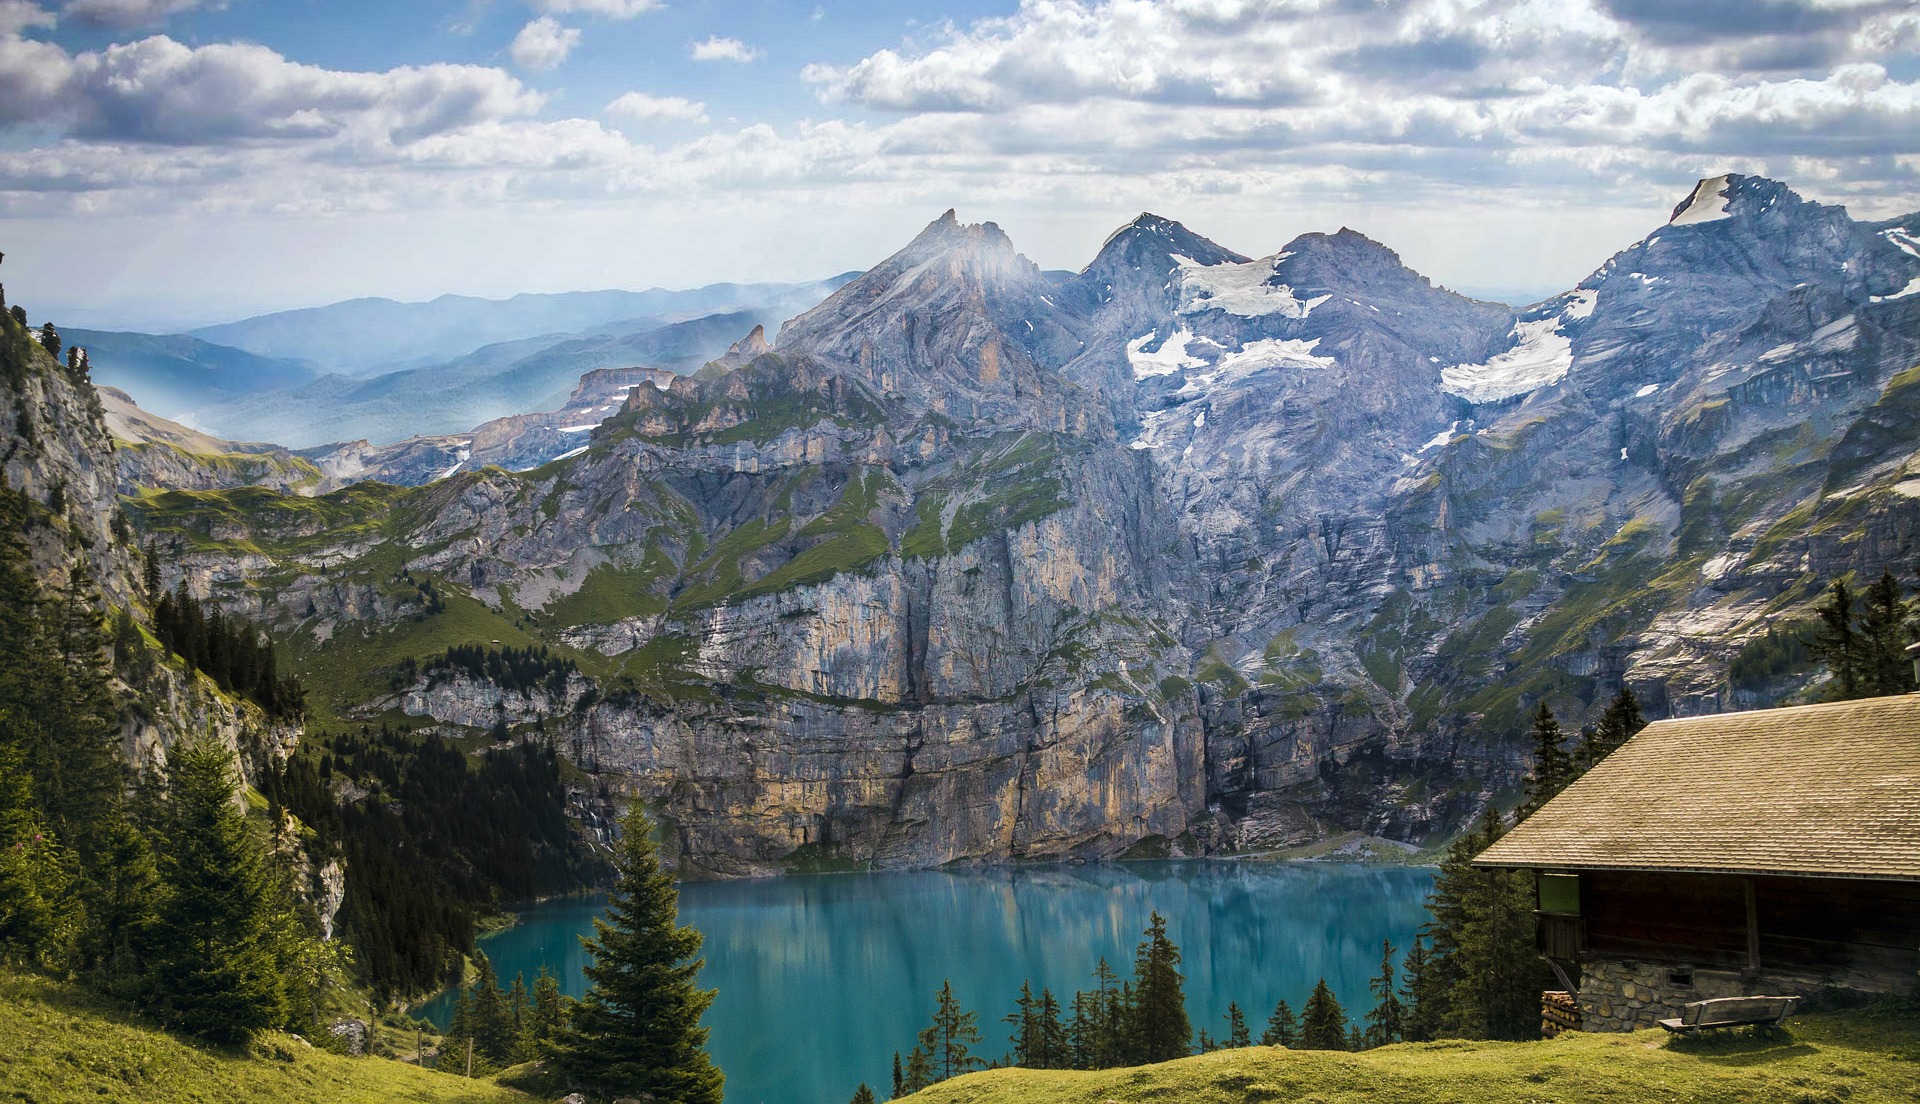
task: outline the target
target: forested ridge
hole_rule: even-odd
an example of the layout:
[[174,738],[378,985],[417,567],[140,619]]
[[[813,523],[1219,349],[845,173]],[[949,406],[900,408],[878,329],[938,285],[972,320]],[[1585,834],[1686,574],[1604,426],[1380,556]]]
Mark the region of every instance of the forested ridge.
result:
[[382,726],[332,734],[314,733],[263,788],[268,797],[312,829],[319,853],[340,856],[346,867],[346,896],[339,916],[368,982],[382,999],[425,992],[459,978],[464,955],[472,953],[475,920],[509,903],[578,889],[598,878],[601,868],[565,815],[567,797],[559,759],[551,748],[530,743],[493,748],[474,759],[438,735]]

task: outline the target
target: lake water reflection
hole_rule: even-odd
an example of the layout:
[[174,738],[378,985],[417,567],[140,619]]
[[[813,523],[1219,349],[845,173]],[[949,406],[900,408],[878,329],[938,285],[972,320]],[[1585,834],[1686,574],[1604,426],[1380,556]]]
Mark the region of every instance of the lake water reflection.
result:
[[[1277,999],[1299,1008],[1316,980],[1324,976],[1356,1020],[1372,1005],[1366,983],[1378,970],[1383,938],[1403,950],[1424,920],[1432,870],[1315,863],[1154,862],[1060,867],[807,876],[682,885],[680,914],[706,934],[703,984],[720,992],[705,1021],[712,1030],[711,1051],[726,1073],[728,1104],[842,1104],[864,1080],[885,1098],[894,1050],[907,1051],[930,1016],[934,995],[946,978],[965,1007],[979,1011],[986,1055],[997,1059],[1006,1051],[1006,1015],[1023,980],[1051,988],[1064,1006],[1077,988],[1091,988],[1091,972],[1101,955],[1125,976],[1150,911],[1158,909],[1183,953],[1189,1011],[1195,1026],[1224,1037],[1228,1001],[1242,1004],[1256,1036]],[[547,965],[573,996],[585,991],[579,935],[587,933],[604,900],[578,897],[536,906],[516,926],[481,941],[504,981]],[[451,1009],[444,995],[426,1007],[429,1017],[443,1025]]]

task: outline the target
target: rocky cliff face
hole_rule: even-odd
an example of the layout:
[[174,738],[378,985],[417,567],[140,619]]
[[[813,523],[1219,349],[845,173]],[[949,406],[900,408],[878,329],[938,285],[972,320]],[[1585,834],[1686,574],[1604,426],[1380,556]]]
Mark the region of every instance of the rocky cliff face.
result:
[[[1538,700],[1575,722],[1624,683],[1661,711],[1720,709],[1747,701],[1725,676],[1732,652],[1802,606],[1829,575],[1910,563],[1920,514],[1920,250],[1913,220],[1866,226],[1769,181],[1731,177],[1704,182],[1665,224],[1567,293],[1519,312],[1445,292],[1355,231],[1305,235],[1253,261],[1150,215],[1121,229],[1080,277],[1050,285],[996,227],[940,218],[903,250],[784,327],[773,346],[751,334],[697,377],[632,388],[569,456],[527,472],[464,469],[419,489],[361,488],[296,507],[279,498],[148,496],[139,514],[215,597],[272,623],[319,671],[334,709],[380,708],[393,664],[458,642],[567,648],[591,685],[559,707],[520,714],[655,807],[688,868],[724,874],[826,866],[1290,847],[1351,832],[1417,842],[1448,831],[1523,772],[1513,738]],[[403,694],[408,713],[476,727],[502,710],[485,687],[445,684]]]

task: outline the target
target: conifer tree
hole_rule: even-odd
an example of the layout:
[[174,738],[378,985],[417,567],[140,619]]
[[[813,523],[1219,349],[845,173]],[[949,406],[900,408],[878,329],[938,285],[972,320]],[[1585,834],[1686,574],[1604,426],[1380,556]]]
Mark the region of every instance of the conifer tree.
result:
[[470,1034],[479,1053],[494,1063],[507,1063],[512,1059],[517,1038],[507,997],[499,987],[497,976],[489,958],[484,952],[476,949],[474,955],[476,974],[471,990],[470,1017]]
[[1369,984],[1376,1001],[1374,1008],[1368,1013],[1365,1039],[1367,1047],[1378,1047],[1401,1041],[1405,1033],[1405,1011],[1398,994],[1398,976],[1394,961],[1394,949],[1389,941],[1383,940],[1381,973]]
[[1440,1017],[1445,1005],[1442,987],[1438,985],[1422,936],[1416,935],[1405,957],[1403,986],[1401,992],[1404,1013],[1403,1036],[1406,1041],[1415,1042],[1431,1041],[1439,1036]]
[[875,1097],[867,1083],[860,1083],[851,1099],[850,1104],[875,1104]]
[[56,961],[74,923],[67,896],[71,880],[68,858],[36,814],[33,806],[31,781],[19,750],[0,743],[0,962],[35,964]]
[[157,1002],[165,1022],[188,1033],[219,1042],[235,1042],[282,1022],[289,1002],[277,942],[280,934],[273,882],[267,866],[263,843],[234,803],[236,784],[231,755],[208,737],[183,740],[170,750],[166,773],[168,806],[161,872],[165,889],[154,940],[152,978]]
[[1426,971],[1434,988],[1432,1004],[1424,995],[1416,1015],[1431,1018],[1437,1032],[1448,1037],[1511,1039],[1531,1038],[1537,1032],[1538,992],[1550,986],[1551,974],[1534,949],[1533,880],[1528,871],[1482,870],[1471,866],[1471,860],[1505,832],[1499,813],[1489,805],[1477,827],[1456,840],[1443,861],[1428,907],[1434,918],[1426,930],[1433,943]]
[[1126,1010],[1130,1002],[1130,993],[1118,981],[1118,977],[1102,956],[1095,967],[1096,987],[1090,991],[1077,992],[1073,1000],[1073,1015],[1067,1029],[1072,1068],[1103,1069],[1125,1064],[1125,1042]]
[[1150,914],[1150,922],[1137,949],[1131,1003],[1128,1009],[1126,1036],[1129,1062],[1136,1064],[1162,1062],[1187,1055],[1193,1031],[1184,1005],[1183,976],[1177,971],[1182,956],[1168,936],[1164,919],[1155,911]]
[[1527,779],[1526,795],[1520,815],[1524,818],[1544,805],[1562,790],[1570,779],[1570,761],[1563,747],[1563,734],[1556,717],[1543,700],[1534,717],[1530,733],[1534,747],[1532,772]]
[[933,1029],[929,1027],[921,1032],[916,1046],[909,1052],[901,1092],[897,1095],[905,1095],[917,1092],[933,1084],[937,1079],[934,1068],[932,1053],[934,1045],[932,1037]]
[[1358,1026],[1350,1023],[1347,1032],[1346,1050],[1359,1052],[1367,1047],[1365,1035]]
[[1195,1048],[1201,1054],[1210,1053],[1220,1048],[1218,1044],[1206,1029],[1201,1029],[1198,1033]]
[[1346,1014],[1323,977],[1317,983],[1303,1009],[1299,1045],[1301,1049],[1324,1050],[1348,1050],[1348,1024]]
[[565,1000],[557,980],[543,964],[532,988],[530,1002],[524,1023],[522,1050],[530,1058],[540,1057],[556,1034],[565,1027],[566,1015]]
[[656,1099],[684,1104],[720,1104],[724,1077],[705,1051],[708,1033],[698,1022],[715,995],[696,986],[702,937],[697,930],[677,924],[677,892],[671,877],[660,865],[652,824],[637,802],[624,819],[615,855],[615,879],[605,920],[595,919],[595,937],[583,940],[591,960],[585,970],[591,987],[573,1010],[572,1021],[556,1042],[555,1055],[561,1068],[580,1083],[610,1095],[653,1095]]
[[906,1094],[905,1081],[900,1054],[896,1049],[893,1055],[892,1082],[892,1091],[890,1099],[896,1099]]
[[88,922],[82,933],[81,957],[101,988],[110,993],[131,994],[136,988],[155,933],[162,889],[154,857],[146,837],[131,820],[122,815],[107,826],[82,894]]
[[1574,773],[1583,773],[1623,745],[1647,725],[1632,689],[1623,686],[1610,702],[1597,725],[1583,740],[1576,754],[1573,766]]
[[1261,1044],[1266,1046],[1295,1047],[1298,1042],[1298,1023],[1295,1015],[1286,1001],[1283,999],[1278,1001],[1260,1040]]
[[1915,688],[1913,665],[1905,650],[1914,640],[1908,626],[1909,613],[1900,585],[1888,570],[1861,594],[1859,630],[1860,656],[1859,687],[1863,696],[1879,696],[1909,693]]
[[1042,1067],[1039,1060],[1040,1034],[1037,1000],[1031,993],[1030,981],[1024,981],[1015,1003],[1015,1010],[1003,1019],[1015,1029],[1010,1038],[1011,1051],[1008,1062],[1012,1066],[1033,1069]]
[[921,1043],[929,1058],[934,1082],[954,1077],[984,1064],[971,1054],[971,1047],[980,1044],[982,1037],[977,1025],[977,1013],[963,1010],[953,994],[949,979],[936,996],[936,1007],[931,1025],[921,1036]]
[[1826,692],[1827,700],[1849,700],[1862,696],[1864,646],[1855,628],[1854,596],[1844,581],[1836,579],[1830,587],[1827,601],[1816,607],[1818,623],[1807,641],[1808,650],[1826,665],[1831,676]]
[[1244,1048],[1251,1045],[1250,1033],[1244,1012],[1237,1003],[1230,1001],[1226,1018],[1229,1023],[1229,1032],[1226,1045],[1233,1048]]
[[1043,988],[1037,1007],[1039,1037],[1039,1057],[1042,1069],[1070,1069],[1071,1062],[1067,1031],[1061,1016],[1061,1007],[1049,989]]

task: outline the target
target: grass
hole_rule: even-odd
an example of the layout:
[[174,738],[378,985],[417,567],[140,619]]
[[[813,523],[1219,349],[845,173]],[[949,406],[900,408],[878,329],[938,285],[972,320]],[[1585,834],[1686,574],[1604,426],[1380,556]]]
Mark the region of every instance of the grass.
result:
[[1092,1072],[997,1070],[953,1079],[907,1098],[917,1104],[1117,1104],[1248,1104],[1263,1101],[1322,1104],[1548,1104],[1667,1101],[1691,1104],[1877,1104],[1920,1100],[1920,1019],[1893,1020],[1853,1014],[1808,1016],[1793,1021],[1790,1030],[1770,1036],[1738,1032],[1695,1040],[1672,1039],[1659,1030],[1629,1034],[1570,1033],[1554,1040],[1528,1043],[1450,1042],[1399,1045],[1360,1053],[1298,1051],[1261,1047],[1222,1051],[1155,1066]]
[[347,1058],[314,1047],[292,1035],[268,1034],[248,1048],[201,1048],[151,1026],[86,993],[36,976],[0,971],[0,1057],[0,1099],[45,1104],[109,1101],[143,1104],[220,1104],[243,1100],[259,1104],[369,1104],[395,1102],[426,1104],[482,1104],[527,1098],[488,1081],[461,1078],[379,1058]]

